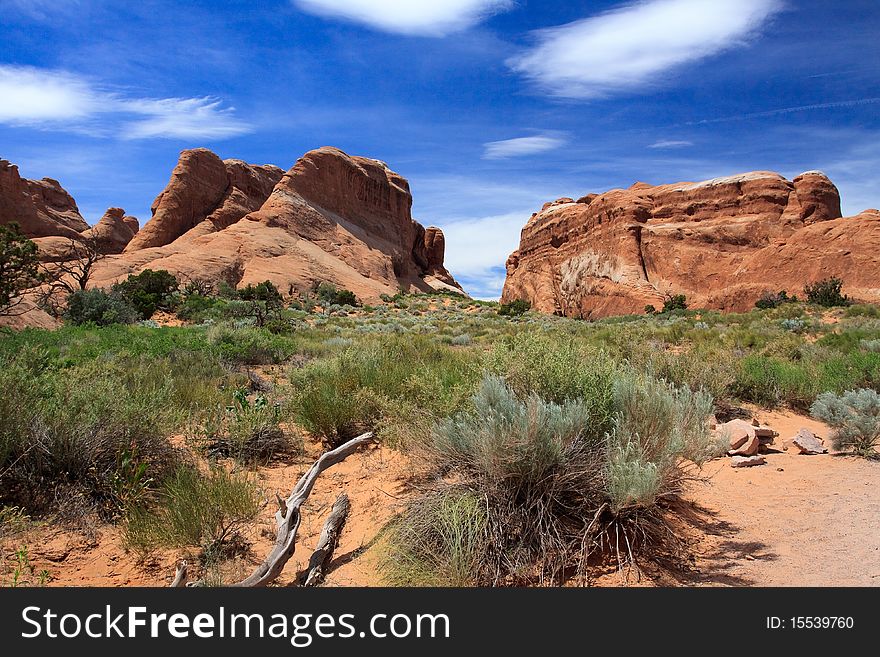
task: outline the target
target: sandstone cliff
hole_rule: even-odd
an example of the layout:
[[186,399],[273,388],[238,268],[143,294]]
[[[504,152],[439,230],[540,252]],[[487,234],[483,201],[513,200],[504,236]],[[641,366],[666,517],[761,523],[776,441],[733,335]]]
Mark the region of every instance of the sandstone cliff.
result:
[[839,191],[822,172],[807,172],[790,181],[776,173],[759,171],[701,182],[653,186],[638,182],[630,188],[549,203],[531,217],[522,231],[520,248],[509,257],[502,301],[526,298],[539,311],[588,318],[642,312],[647,303],[661,308],[665,293],[686,294],[691,306],[740,311],[750,309],[763,292],[784,290],[802,295],[804,284],[833,275],[845,280],[845,292],[858,299],[880,302],[880,214],[872,210],[850,218],[841,218]]
[[237,160],[223,160],[203,148],[183,152],[167,186],[153,204],[153,216],[125,247],[124,253],[101,260],[92,277],[95,285],[104,286],[145,268],[166,269],[185,279],[224,280],[236,286],[270,279],[286,295],[305,291],[318,282],[327,281],[351,290],[362,299],[375,300],[383,293],[394,293],[401,287],[427,291],[433,289],[461,289],[443,265],[444,239],[439,228],[425,228],[411,217],[412,196],[407,181],[380,161],[348,155],[335,148],[324,147],[305,154],[286,174],[276,167],[250,165]]
[[0,224],[18,223],[23,233],[29,237],[37,237],[58,236],[74,238],[89,227],[81,215],[74,200],[61,186],[58,181],[48,178],[37,181],[21,178],[17,166],[5,160],[0,160]]

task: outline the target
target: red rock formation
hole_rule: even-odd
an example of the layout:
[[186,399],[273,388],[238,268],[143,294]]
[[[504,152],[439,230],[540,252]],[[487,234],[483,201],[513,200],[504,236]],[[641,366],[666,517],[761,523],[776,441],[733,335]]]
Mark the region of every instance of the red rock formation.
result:
[[48,178],[37,181],[21,178],[17,166],[5,160],[0,160],[0,224],[17,222],[24,233],[29,237],[62,236],[76,238],[80,232],[89,228],[88,224],[83,219],[73,199],[61,186],[58,181]]
[[851,218],[841,218],[839,191],[821,172],[808,172],[790,181],[773,172],[754,172],[697,183],[681,183],[654,187],[639,182],[629,189],[551,203],[530,219],[522,231],[520,248],[507,260],[507,275],[502,301],[526,298],[540,311],[589,318],[641,312],[646,304],[662,306],[664,293],[685,294],[691,306],[736,311],[748,310],[766,290],[803,294],[803,284],[832,275],[841,277],[850,296],[871,301],[880,301],[880,215],[872,210]]
[[208,150],[184,151],[167,187],[153,204],[153,217],[130,242],[122,255],[105,259],[96,268],[92,281],[101,286],[145,268],[166,269],[189,279],[222,280],[241,285],[270,279],[286,294],[308,290],[315,282],[328,281],[351,290],[363,299],[375,300],[383,293],[395,293],[400,286],[424,290],[440,288],[461,289],[443,266],[443,235],[438,228],[425,229],[411,217],[412,199],[407,181],[377,160],[349,156],[336,148],[323,148],[307,153],[286,174],[273,167],[258,167],[234,160],[222,161]]
[[168,245],[198,226],[197,231],[191,237],[221,230],[236,222],[248,213],[260,207],[282,175],[281,169],[271,166],[253,166],[237,160],[224,161],[207,149],[199,148],[183,152],[167,186],[152,204],[152,217],[125,249],[131,251]]
[[121,253],[130,242],[138,231],[138,223],[136,218],[125,216],[125,211],[121,208],[109,208],[95,226],[81,233],[84,238],[95,240],[100,251],[107,254]]

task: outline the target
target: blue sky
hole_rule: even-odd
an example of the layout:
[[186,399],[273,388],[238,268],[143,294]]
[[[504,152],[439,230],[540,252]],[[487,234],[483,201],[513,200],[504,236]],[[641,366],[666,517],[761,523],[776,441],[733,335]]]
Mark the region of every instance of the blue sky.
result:
[[412,182],[415,218],[446,231],[448,266],[474,296],[490,298],[500,294],[506,256],[517,246],[521,226],[544,201],[631,185],[703,179],[756,169],[776,170],[790,177],[814,168],[827,172],[841,189],[845,214],[880,205],[880,8],[877,0],[650,0],[638,2],[495,0],[197,0],[184,3],[167,0],[0,0],[0,156],[19,164],[25,177],[56,177],[74,195],[87,219],[94,223],[108,206],[121,206],[145,222],[152,200],[164,187],[181,149],[204,146],[226,156],[288,168],[306,151],[324,144],[383,160]]

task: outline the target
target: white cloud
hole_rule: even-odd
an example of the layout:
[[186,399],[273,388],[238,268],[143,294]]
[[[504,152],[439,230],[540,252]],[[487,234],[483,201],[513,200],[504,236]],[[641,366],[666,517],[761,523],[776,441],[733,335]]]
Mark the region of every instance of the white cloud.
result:
[[365,24],[376,29],[388,32],[413,35],[441,36],[470,27],[489,15],[506,9],[513,5],[512,0],[293,0],[294,4],[304,11],[322,16],[337,17]]
[[490,142],[484,144],[485,149],[483,159],[503,159],[540,153],[559,148],[565,144],[566,140],[562,137],[545,134],[541,135]]
[[537,46],[508,62],[512,69],[524,75],[552,95],[573,98],[600,97],[652,86],[667,72],[743,44],[758,35],[770,17],[784,8],[781,0],[646,0],[562,26],[536,31]]
[[648,146],[648,148],[655,149],[670,149],[683,148],[693,146],[693,142],[682,140],[660,140]]
[[465,219],[442,224],[446,245],[445,265],[463,284],[470,293],[480,298],[499,298],[505,277],[504,264],[509,255],[518,248],[521,229],[533,210],[525,210],[501,215]]
[[65,121],[82,119],[101,109],[99,99],[91,87],[83,80],[64,72],[46,71],[28,67],[20,67],[0,65],[0,97],[3,101],[0,105],[0,123],[32,123],[50,121]]
[[251,132],[251,127],[237,119],[232,108],[223,108],[220,100],[208,97],[155,99],[131,97],[99,87],[87,79],[67,72],[0,64],[0,124],[103,134],[115,134],[128,139],[165,137],[218,139]]
[[127,110],[146,118],[133,120],[124,126],[122,136],[129,139],[164,137],[220,139],[251,132],[251,128],[234,117],[234,108],[223,108],[221,101],[208,97],[202,98],[174,98],[155,100],[143,100],[127,101],[122,104]]

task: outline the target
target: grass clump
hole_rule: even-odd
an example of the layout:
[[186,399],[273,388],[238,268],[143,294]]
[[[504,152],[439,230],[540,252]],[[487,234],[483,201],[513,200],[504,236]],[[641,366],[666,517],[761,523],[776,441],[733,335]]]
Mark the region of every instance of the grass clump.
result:
[[256,518],[261,508],[261,497],[257,486],[246,475],[230,473],[217,466],[203,473],[191,465],[181,465],[163,482],[155,505],[138,507],[131,510],[124,527],[125,543],[129,547],[144,554],[161,547],[199,547],[207,557],[216,556],[235,540],[239,540],[241,530]]
[[867,389],[850,390],[842,394],[824,393],[818,396],[810,410],[813,416],[827,423],[834,429],[833,445],[836,450],[850,450],[859,456],[875,459],[880,457],[876,448],[880,439],[880,396],[876,391]]
[[174,419],[172,406],[173,388],[169,381],[153,379],[151,371],[140,371],[123,364],[109,364],[58,371],[18,361],[6,365],[0,373],[0,384],[4,391],[0,407],[0,502],[20,505],[30,513],[79,516],[94,509],[106,516],[115,516],[132,498],[144,492],[153,478],[162,476],[175,463],[176,455],[166,437]]
[[296,418],[302,426],[331,445],[337,445],[367,430],[374,429],[394,442],[409,433],[403,426],[415,429],[415,418],[445,416],[457,409],[471,393],[479,373],[474,366],[474,355],[466,350],[453,350],[426,336],[385,336],[366,340],[331,357],[291,371],[291,381],[295,390],[292,401]]

